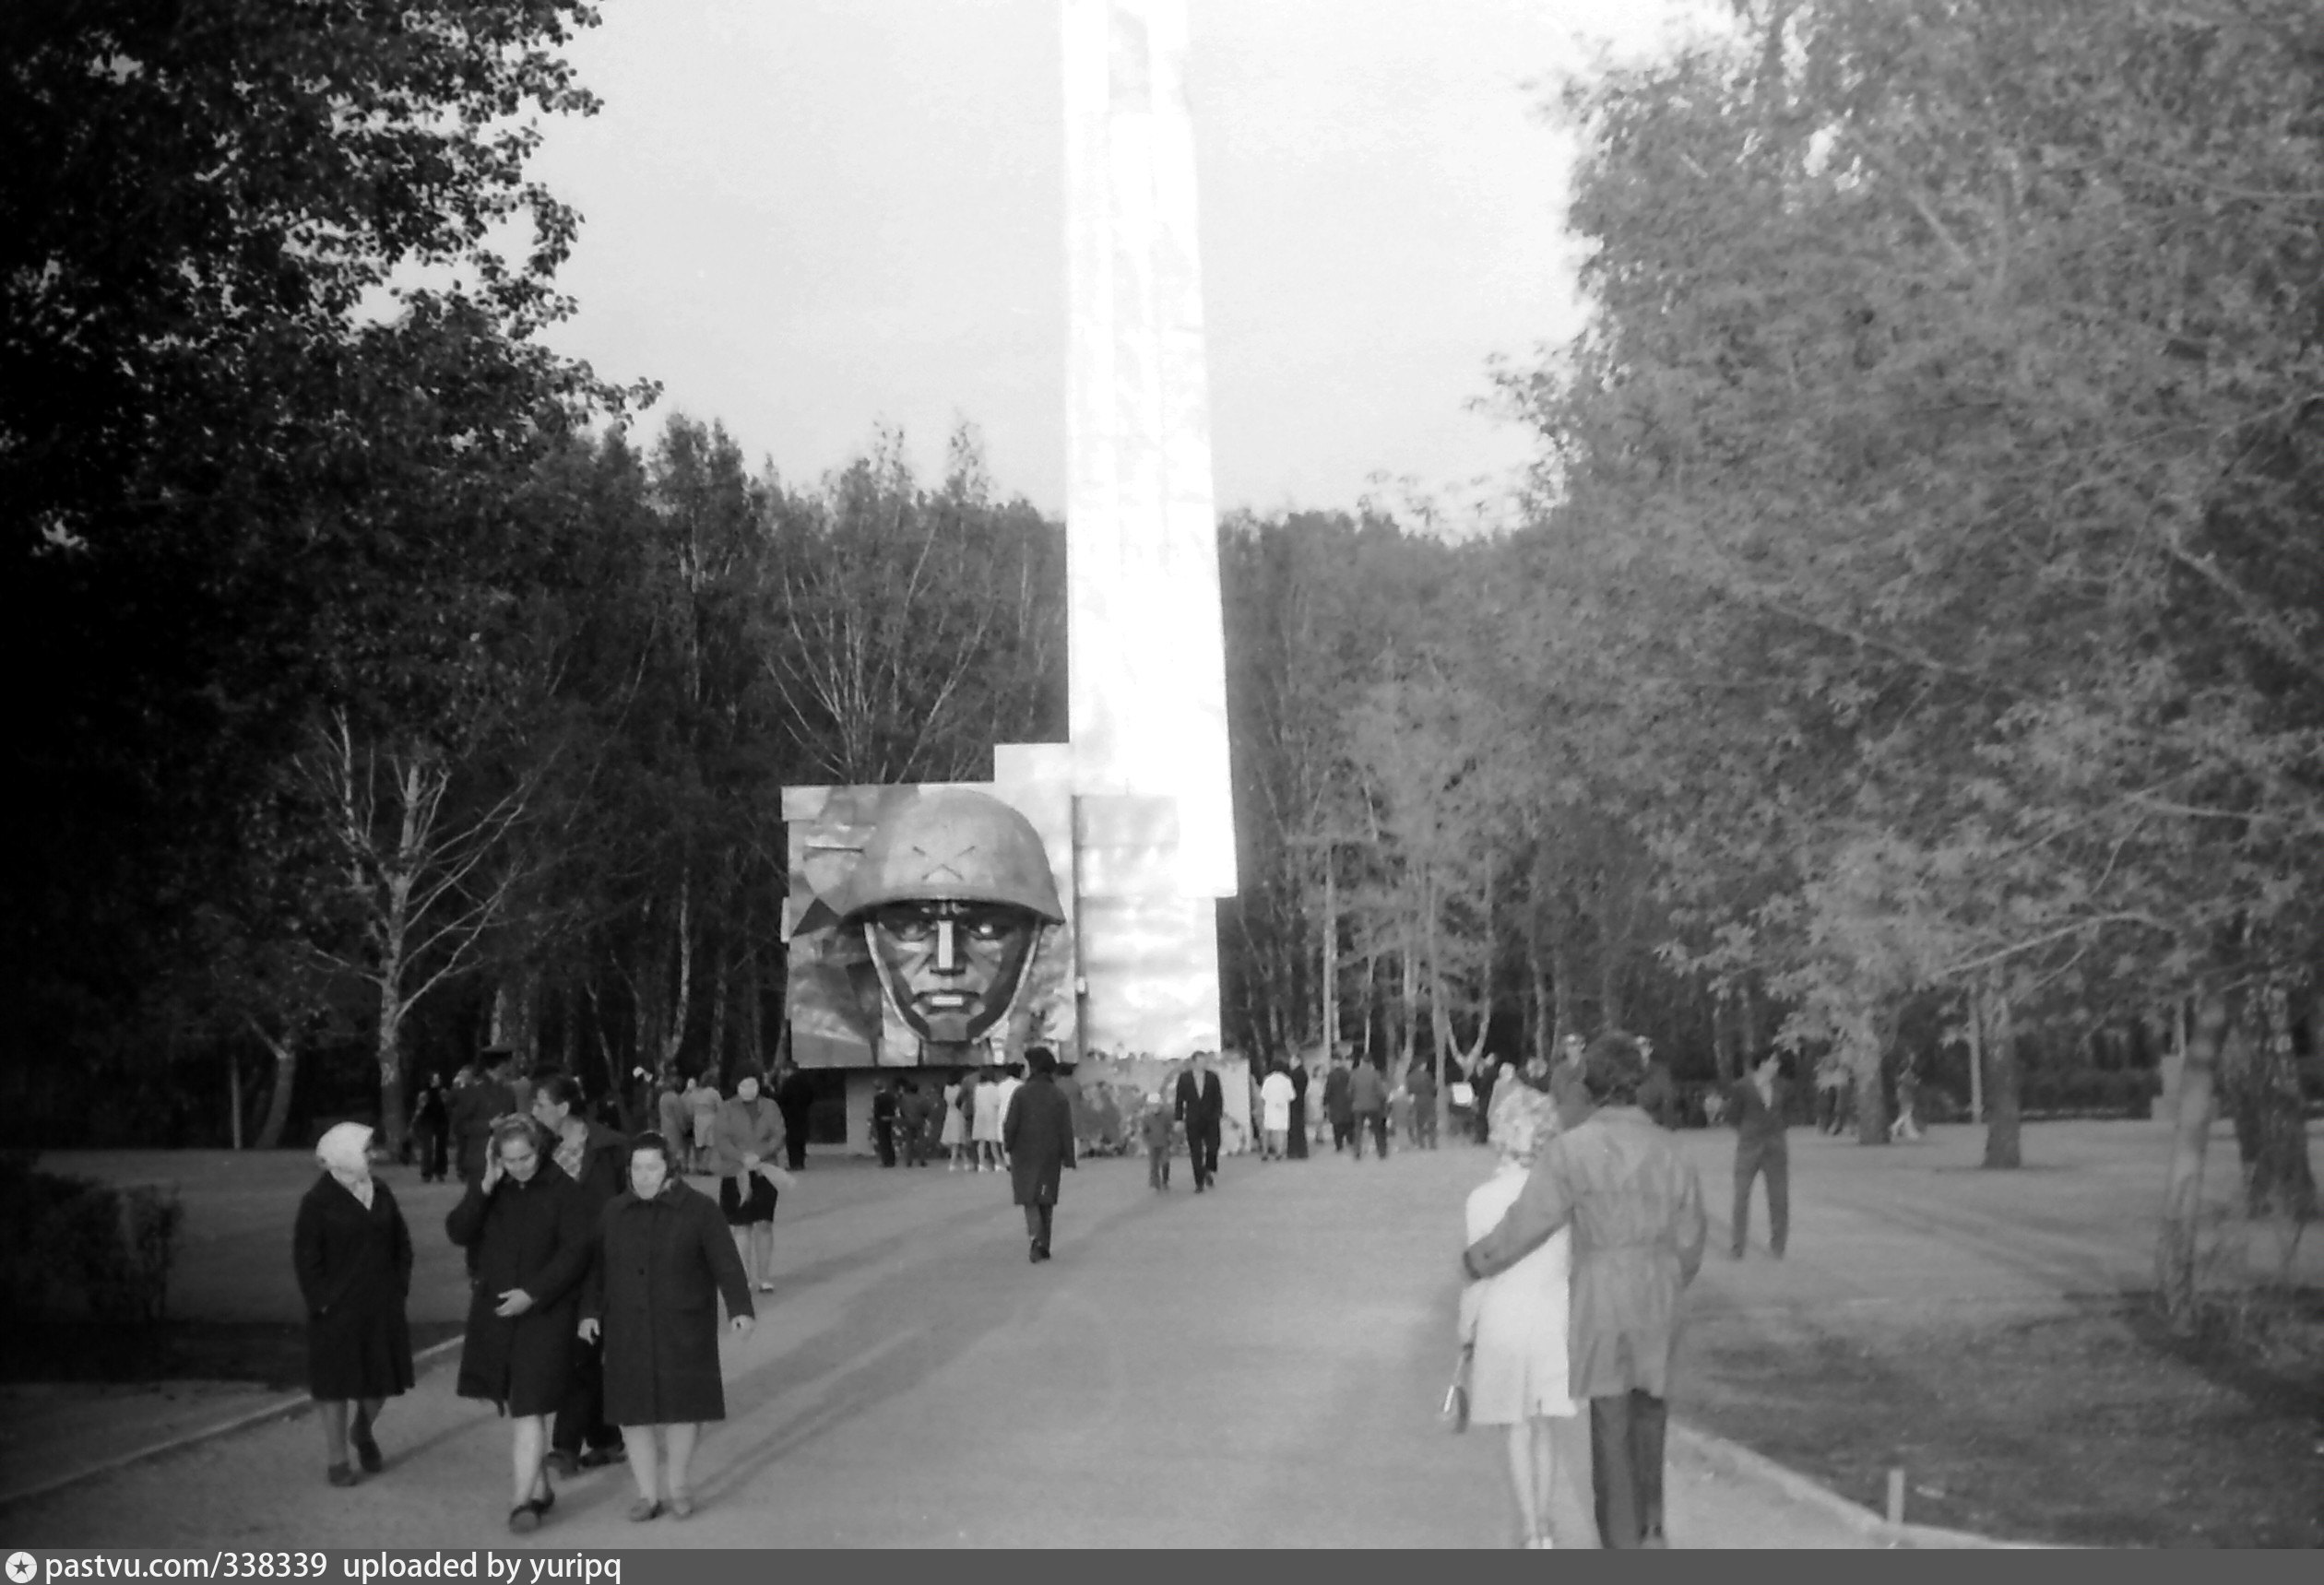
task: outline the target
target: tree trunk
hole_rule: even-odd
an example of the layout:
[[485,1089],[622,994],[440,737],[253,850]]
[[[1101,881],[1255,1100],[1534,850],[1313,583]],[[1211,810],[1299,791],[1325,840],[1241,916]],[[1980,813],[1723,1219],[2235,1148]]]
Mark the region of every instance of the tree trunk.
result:
[[1989,1114],[1982,1166],[1991,1169],[2014,1169],[2022,1165],[2019,1070],[2011,1009],[2006,998],[1978,992],[1972,1023],[1981,1026],[1988,1015],[1992,1016],[1994,1038],[1989,1042],[1978,1041],[1991,1068],[1981,1092]]
[[1581,1034],[1575,993],[1576,980],[1570,922],[1560,915],[1553,919],[1550,948],[1555,1004],[1555,1040],[1561,1040],[1565,1035]]
[[529,965],[520,965],[500,980],[495,989],[491,1019],[492,1044],[506,1047],[516,1053],[520,1071],[528,1071],[538,1066],[540,1055],[537,1020],[534,1015],[534,973]]
[[713,1068],[719,1066],[723,1059],[728,1021],[728,967],[727,953],[722,948],[714,954],[710,992],[710,1024],[708,1035],[708,1051],[704,1065]]
[[1712,993],[1712,1013],[1714,1067],[1719,1086],[1723,1091],[1732,1087],[1738,1076],[1735,1046],[1737,1033],[1735,1021],[1728,1011],[1728,996],[1714,989]]
[[[1855,1078],[1857,1143],[1881,1146],[1889,1141],[1889,1117],[1883,1083],[1883,1072],[1892,1019],[1883,1012],[1867,1013],[1852,1041],[1848,1062]],[[1755,1042],[1747,1055],[1746,1061],[1757,1056],[1758,1047]]]
[[[756,940],[746,929],[745,946],[746,988],[745,1020],[743,1034],[745,1061],[755,1065],[763,1060],[765,1015],[761,957]],[[725,1053],[713,1050],[704,1070],[722,1090],[726,1087],[727,1061]]]
[[406,1125],[404,1096],[405,1084],[399,1045],[399,1027],[406,1010],[393,986],[382,986],[375,1057],[379,1074],[381,1106],[379,1131],[385,1152],[391,1159],[400,1157]]
[[2177,1092],[2172,1150],[2156,1256],[2157,1284],[2165,1313],[2176,1324],[2185,1327],[2191,1318],[2196,1294],[2198,1241],[2200,1226],[2201,1184],[2213,1107],[2214,1078],[2231,1022],[2225,998],[2210,992],[2199,999],[2192,1036],[2186,1042]]
[[[675,929],[675,964],[676,988],[675,1003],[660,1049],[657,1068],[674,1066],[684,1040],[690,1016],[694,951],[691,930],[691,879],[682,877]],[[647,1049],[642,1043],[636,1057],[642,1066],[647,1059]],[[628,1086],[625,1074],[619,1092],[626,1096]]]
[[2288,998],[2281,988],[2271,987],[2244,1023],[2257,1025],[2230,1067],[2235,1074],[2230,1093],[2234,1103],[2247,1213],[2256,1217],[2282,1215],[2304,1221],[2316,1212],[2316,1185],[2307,1154],[2303,1098],[2290,1026]]
[[229,1041],[227,1047],[230,1113],[230,1148],[239,1153],[243,1147],[243,1089],[238,1053],[233,1047],[232,1042]]
[[292,1096],[298,1057],[295,1040],[278,1041],[253,1022],[252,1028],[274,1058],[275,1070],[266,1115],[261,1124],[255,1145],[255,1149],[265,1151],[279,1148],[285,1130]]
[[1417,1010],[1417,964],[1415,952],[1408,930],[1400,948],[1400,1028],[1401,1045],[1396,1059],[1396,1071],[1400,1072],[1408,1067],[1415,1046]]

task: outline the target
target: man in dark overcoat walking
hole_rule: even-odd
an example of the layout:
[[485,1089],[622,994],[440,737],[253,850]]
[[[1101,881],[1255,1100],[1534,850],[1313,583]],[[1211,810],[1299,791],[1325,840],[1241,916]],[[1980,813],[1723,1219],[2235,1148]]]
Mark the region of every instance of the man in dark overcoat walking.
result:
[[1291,1159],[1306,1159],[1309,1154],[1309,1114],[1307,1098],[1310,1083],[1310,1074],[1301,1055],[1294,1053],[1287,1071],[1295,1089],[1289,1115],[1288,1153]]
[[1323,1106],[1332,1130],[1334,1152],[1338,1154],[1351,1147],[1354,1135],[1354,1116],[1352,1101],[1352,1077],[1346,1059],[1336,1053],[1333,1056],[1323,1088]]
[[1055,1084],[1055,1059],[1048,1049],[1036,1047],[1027,1051],[1031,1075],[1011,1098],[1002,1122],[1002,1143],[1010,1160],[1014,1202],[1025,1209],[1031,1262],[1050,1259],[1052,1218],[1063,1169],[1076,1166],[1071,1105]]

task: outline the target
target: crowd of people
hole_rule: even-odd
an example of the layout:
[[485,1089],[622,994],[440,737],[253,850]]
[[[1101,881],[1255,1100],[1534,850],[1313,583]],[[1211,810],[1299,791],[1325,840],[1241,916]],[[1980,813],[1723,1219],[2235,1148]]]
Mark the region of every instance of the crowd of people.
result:
[[[445,1219],[445,1235],[465,1251],[472,1290],[456,1390],[495,1406],[511,1421],[510,1529],[535,1531],[557,1502],[553,1476],[626,1461],[637,1488],[631,1519],[692,1513],[691,1462],[702,1425],[724,1418],[717,1312],[741,1334],[754,1324],[753,1295],[771,1292],[774,1212],[802,1158],[812,1090],[789,1070],[771,1087],[749,1069],[724,1097],[707,1077],[664,1076],[654,1088],[651,1128],[626,1134],[561,1070],[522,1077],[499,1049],[418,1097],[413,1130],[422,1182],[458,1173],[465,1190]],[[1647,1042],[1616,1032],[1508,1067],[1487,1059],[1452,1080],[1445,1099],[1497,1153],[1494,1174],[1468,1197],[1458,1332],[1470,1418],[1506,1430],[1509,1475],[1521,1544],[1663,1545],[1663,1449],[1679,1295],[1699,1268],[1708,1230],[1700,1183],[1675,1142]],[[320,1175],[299,1205],[293,1259],[308,1313],[309,1382],[334,1486],[385,1467],[374,1429],[385,1404],[414,1381],[406,1306],[415,1254],[397,1198],[372,1172],[371,1129],[342,1122],[317,1142]],[[872,1101],[872,1137],[881,1165],[1009,1173],[1033,1263],[1050,1259],[1061,1173],[1078,1165],[1074,1105],[1051,1052],[1034,1047],[1024,1060],[960,1074],[883,1077]],[[1770,1255],[1782,1259],[1789,1236],[1787,1122],[1796,1101],[1773,1052],[1715,1094],[1715,1110],[1737,1129],[1731,1255],[1745,1258],[1754,1186],[1765,1185]],[[1403,1073],[1333,1052],[1321,1080],[1320,1116],[1337,1154],[1385,1158],[1392,1136],[1434,1147],[1435,1075],[1417,1060]],[[1134,1129],[1156,1191],[1168,1190],[1181,1150],[1199,1194],[1216,1183],[1226,1094],[1215,1055],[1199,1052],[1144,1095]],[[1252,1073],[1251,1096],[1263,1160],[1307,1157],[1310,1071],[1297,1056]],[[685,1183],[689,1172],[716,1178],[715,1199]],[[1591,1470],[1586,1503],[1575,1474]]]
[[[534,1532],[557,1502],[551,1476],[626,1461],[637,1487],[632,1520],[692,1514],[691,1459],[701,1425],[725,1415],[717,1344],[717,1301],[737,1333],[754,1323],[753,1294],[772,1291],[771,1228],[779,1192],[791,1185],[792,1128],[756,1070],[746,1070],[725,1099],[706,1082],[662,1084],[657,1128],[627,1134],[587,1108],[580,1083],[563,1071],[517,1075],[511,1053],[493,1049],[450,1084],[429,1083],[413,1109],[422,1181],[458,1172],[465,1191],[445,1220],[445,1236],[464,1251],[471,1291],[456,1391],[494,1405],[511,1423],[510,1530]],[[413,1263],[411,1234],[391,1190],[372,1174],[372,1129],[350,1121],[327,1130],[316,1147],[322,1173],[302,1201],[293,1229],[294,1265],[308,1315],[309,1386],[326,1443],[326,1481],[344,1487],[385,1466],[374,1428],[385,1401],[409,1389],[414,1378],[406,1308]],[[717,1177],[715,1201],[684,1181],[689,1168]]]

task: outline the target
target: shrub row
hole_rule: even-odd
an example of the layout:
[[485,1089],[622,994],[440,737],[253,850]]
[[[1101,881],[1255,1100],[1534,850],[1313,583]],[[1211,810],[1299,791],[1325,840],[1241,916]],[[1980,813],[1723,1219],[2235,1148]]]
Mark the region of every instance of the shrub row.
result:
[[2152,1116],[2153,1102],[2161,1088],[2160,1075],[2152,1070],[2114,1070],[2091,1068],[2057,1070],[2034,1070],[2021,1075],[2020,1100],[2022,1113],[2147,1118]]
[[0,1153],[0,1307],[20,1320],[77,1313],[103,1321],[147,1322],[163,1316],[184,1209],[175,1189],[147,1186],[120,1189],[92,1181],[36,1171],[29,1153]]

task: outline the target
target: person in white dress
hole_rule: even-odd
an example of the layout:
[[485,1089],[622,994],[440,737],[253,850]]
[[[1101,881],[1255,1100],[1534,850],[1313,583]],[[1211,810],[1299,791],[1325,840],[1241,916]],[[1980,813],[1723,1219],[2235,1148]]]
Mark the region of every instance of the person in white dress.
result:
[[[1517,1264],[1463,1291],[1458,1337],[1469,1354],[1472,1424],[1506,1426],[1508,1464],[1523,1547],[1551,1547],[1559,1534],[1576,1545],[1590,1509],[1580,1496],[1588,1483],[1586,1426],[1569,1390],[1569,1310],[1571,1293],[1571,1230],[1563,1228]],[[1491,1231],[1517,1199],[1536,1160],[1559,1129],[1556,1108],[1547,1094],[1513,1082],[1493,1107],[1491,1137],[1500,1154],[1495,1174],[1469,1195],[1465,1209],[1466,1236],[1471,1244]]]
[[966,1140],[967,1130],[960,1106],[962,1084],[956,1080],[944,1085],[943,1093],[943,1121],[939,1143],[949,1150],[948,1171],[958,1171]]
[[1002,1153],[1002,1125],[1004,1115],[1001,1084],[997,1075],[988,1072],[975,1086],[972,1105],[971,1137],[974,1170],[999,1170]]
[[1266,1159],[1282,1159],[1286,1156],[1291,1107],[1296,1095],[1296,1087],[1289,1076],[1279,1064],[1271,1068],[1260,1085],[1261,1122],[1265,1142]]
[[1025,1082],[1021,1063],[1011,1063],[1002,1068],[996,1087],[998,1094],[994,1107],[998,1119],[994,1126],[994,1146],[1001,1170],[1010,1170],[1012,1163],[1006,1141],[1005,1122],[1010,1104]]

